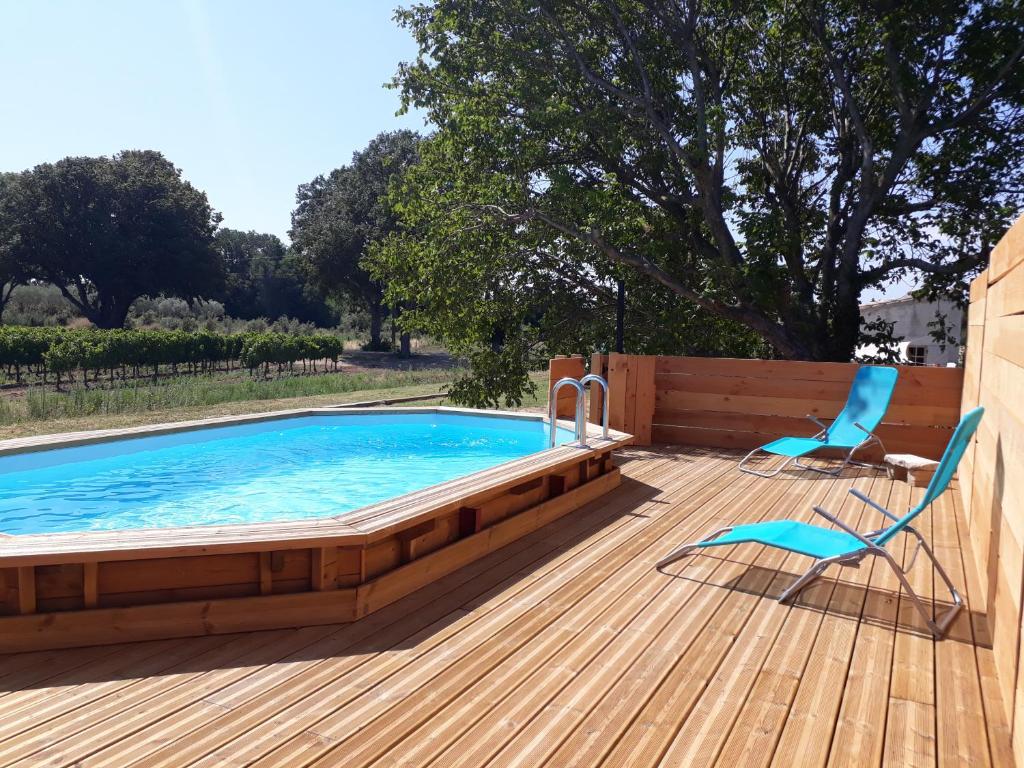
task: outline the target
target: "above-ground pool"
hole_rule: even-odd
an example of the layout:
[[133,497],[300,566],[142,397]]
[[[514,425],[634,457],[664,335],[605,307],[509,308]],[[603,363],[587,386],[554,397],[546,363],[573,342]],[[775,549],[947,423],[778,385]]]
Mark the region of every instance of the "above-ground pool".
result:
[[[436,411],[425,413],[353,413],[320,414],[140,437],[0,457],[0,533],[25,534],[252,523],[335,516],[544,450],[548,445],[548,427],[543,421]],[[557,444],[573,441],[573,433],[559,427]]]
[[633,439],[627,434],[587,424],[585,446],[560,421],[555,447],[549,449],[549,425],[541,415],[430,407],[368,410],[309,409],[84,433],[0,440],[0,654],[17,651],[353,622],[446,577],[473,578],[471,568],[505,567],[504,547],[609,494],[622,480],[611,453]]

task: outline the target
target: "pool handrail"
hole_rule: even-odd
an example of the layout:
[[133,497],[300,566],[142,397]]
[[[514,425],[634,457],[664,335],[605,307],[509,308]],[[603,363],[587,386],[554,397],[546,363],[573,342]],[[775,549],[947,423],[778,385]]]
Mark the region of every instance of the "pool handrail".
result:
[[576,402],[575,431],[576,440],[580,447],[586,447],[586,425],[584,419],[584,388],[580,381],[571,377],[564,377],[555,383],[551,390],[550,399],[550,413],[549,448],[555,447],[557,430],[557,393],[562,386],[572,386],[577,392]]
[[592,373],[583,377],[579,380],[581,385],[585,387],[589,383],[594,382],[600,384],[603,390],[602,395],[603,412],[602,415],[602,439],[607,440],[609,433],[609,388],[608,383],[602,376]]

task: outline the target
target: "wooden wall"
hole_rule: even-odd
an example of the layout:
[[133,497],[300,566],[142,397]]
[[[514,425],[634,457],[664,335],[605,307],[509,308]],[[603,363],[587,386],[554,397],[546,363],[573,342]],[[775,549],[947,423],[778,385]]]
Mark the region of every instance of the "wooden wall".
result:
[[[806,416],[810,414],[826,422],[835,417],[844,405],[858,365],[851,363],[826,363],[675,357],[659,358],[655,376],[656,404],[653,433],[655,442],[691,444],[750,449],[784,436],[810,436],[818,430]],[[931,458],[939,458],[958,420],[963,373],[960,369],[899,366],[899,377],[888,411],[877,432],[891,453],[911,453]]]
[[1020,218],[994,249],[988,269],[972,283],[963,400],[964,411],[982,404],[986,409],[974,444],[965,455],[959,474],[959,485],[972,545],[986,599],[985,607],[1005,712],[1012,726],[1013,744],[1018,763],[1024,766],[1024,677],[1021,673],[1022,626],[1024,582],[1024,370],[1024,218]]
[[[591,370],[603,374],[610,384],[610,427],[635,435],[635,444],[681,444],[744,449],[754,448],[782,436],[813,435],[818,429],[806,417],[807,413],[827,422],[842,409],[858,365],[850,363],[823,363],[611,354],[592,356]],[[959,369],[899,366],[900,375],[887,416],[878,431],[889,452],[910,453],[938,459],[959,418],[964,372]],[[599,387],[591,392],[590,422],[599,423],[601,402]]]

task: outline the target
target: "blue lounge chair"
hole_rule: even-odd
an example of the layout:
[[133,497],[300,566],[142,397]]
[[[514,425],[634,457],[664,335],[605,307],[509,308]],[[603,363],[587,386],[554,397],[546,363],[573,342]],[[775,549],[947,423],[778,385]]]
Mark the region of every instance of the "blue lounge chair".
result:
[[[873,433],[886,412],[898,375],[897,368],[881,366],[863,366],[856,372],[846,404],[830,426],[811,415],[806,416],[821,429],[818,433],[810,437],[789,437],[781,438],[751,451],[739,462],[739,470],[762,477],[774,477],[794,460],[797,467],[838,476],[849,463],[864,465],[853,460],[854,453],[876,443],[884,449],[881,439]],[[799,458],[824,448],[847,450],[844,462],[838,469],[828,470],[800,463]],[[758,451],[787,457],[785,461],[773,471],[765,472],[745,466]]]
[[[888,526],[865,533],[859,533],[819,506],[814,511],[836,526],[839,530],[793,521],[772,521],[727,527],[715,531],[702,540],[682,546],[657,563],[658,570],[685,556],[695,549],[743,543],[757,543],[786,550],[814,558],[816,563],[779,597],[779,602],[784,602],[793,597],[832,564],[856,566],[868,555],[882,557],[895,572],[906,593],[911,599],[936,639],[941,639],[964,602],[922,536],[910,523],[946,489],[969,442],[985,410],[979,407],[964,415],[947,446],[939,465],[920,502],[900,518],[855,489],[849,491],[852,495],[881,513],[892,522]],[[952,595],[952,607],[941,617],[933,618],[930,610],[911,587],[906,576],[922,548]],[[918,544],[906,568],[902,568],[885,547],[901,532],[916,537]]]

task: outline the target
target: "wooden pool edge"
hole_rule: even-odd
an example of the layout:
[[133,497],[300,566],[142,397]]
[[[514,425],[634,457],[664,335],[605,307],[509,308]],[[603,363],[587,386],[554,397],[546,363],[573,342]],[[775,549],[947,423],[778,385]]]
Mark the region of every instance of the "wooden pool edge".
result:
[[[620,483],[619,469],[612,464],[612,450],[629,443],[632,437],[618,432],[585,448],[562,446],[376,505],[344,517],[278,524],[166,529],[177,537],[162,542],[162,532],[143,537],[120,533],[13,537],[0,541],[0,653],[5,653],[350,622],[369,614],[606,494]],[[287,412],[288,416],[321,413],[323,409]]]

